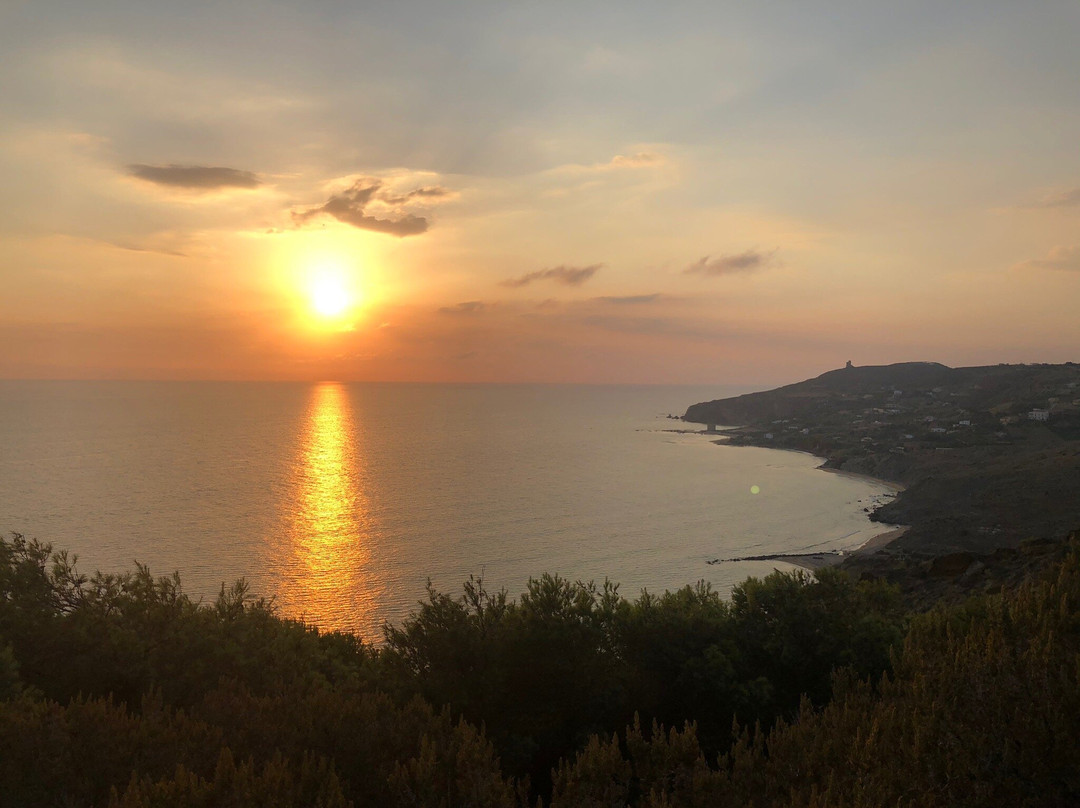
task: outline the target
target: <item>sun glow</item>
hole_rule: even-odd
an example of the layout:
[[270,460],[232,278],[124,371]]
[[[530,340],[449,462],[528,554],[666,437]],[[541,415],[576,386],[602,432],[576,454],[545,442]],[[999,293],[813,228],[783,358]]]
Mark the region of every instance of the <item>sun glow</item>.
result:
[[354,273],[348,270],[342,262],[326,260],[312,264],[305,274],[305,295],[312,321],[323,326],[348,327],[359,303],[359,297],[354,281]]
[[331,318],[340,316],[348,309],[350,302],[350,295],[341,278],[331,275],[323,275],[314,279],[310,292],[311,305],[315,312],[321,316]]
[[400,293],[393,278],[387,278],[385,268],[394,259],[376,249],[381,246],[362,231],[350,232],[329,226],[325,229],[288,231],[280,234],[256,234],[274,291],[284,316],[279,322],[289,322],[292,333],[313,338],[319,343],[334,333],[350,332],[359,329],[391,298]]

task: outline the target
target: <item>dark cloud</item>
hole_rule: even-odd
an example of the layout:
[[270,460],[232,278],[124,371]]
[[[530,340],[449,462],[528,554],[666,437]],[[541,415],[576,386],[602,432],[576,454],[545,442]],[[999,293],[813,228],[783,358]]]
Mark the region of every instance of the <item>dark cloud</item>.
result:
[[415,200],[423,200],[432,201],[438,199],[444,199],[453,196],[453,192],[440,186],[429,186],[419,188],[402,195],[394,195],[387,193],[381,193],[378,198],[388,204],[399,205]]
[[1080,246],[1059,246],[1052,249],[1045,258],[1027,260],[1016,266],[1021,269],[1047,269],[1080,272]]
[[535,281],[552,280],[565,285],[579,286],[592,277],[603,265],[599,263],[582,267],[575,267],[562,265],[525,274],[519,277],[503,281],[501,285],[513,288],[517,288],[527,286]]
[[128,171],[132,176],[160,185],[180,188],[210,190],[224,188],[255,188],[263,184],[253,172],[224,167],[171,165],[159,166],[140,164],[128,165]]
[[439,313],[457,315],[468,315],[479,314],[488,308],[488,305],[482,301],[475,300],[460,303],[453,306],[442,307],[438,309]]
[[430,186],[417,189],[406,195],[410,198],[418,197],[431,198],[439,198],[449,196],[453,193],[447,189],[440,186]]
[[624,296],[601,296],[592,299],[598,302],[619,305],[629,305],[646,304],[658,301],[664,296],[659,293]]
[[382,191],[383,185],[381,180],[368,178],[357,181],[352,187],[340,194],[333,196],[323,205],[303,211],[293,211],[293,218],[298,226],[320,215],[328,215],[344,223],[358,228],[402,237],[424,233],[429,227],[428,219],[399,211],[395,218],[380,218],[364,212],[369,204],[376,199],[390,205],[400,205],[417,195],[432,197],[446,194],[445,189],[435,187],[418,189],[403,196],[389,195]]
[[716,258],[707,255],[684,269],[685,274],[700,274],[710,276],[720,276],[724,275],[754,272],[771,264],[776,250],[766,253],[751,249],[739,254],[723,255]]
[[1047,197],[1035,205],[1035,207],[1080,207],[1080,187],[1057,193]]

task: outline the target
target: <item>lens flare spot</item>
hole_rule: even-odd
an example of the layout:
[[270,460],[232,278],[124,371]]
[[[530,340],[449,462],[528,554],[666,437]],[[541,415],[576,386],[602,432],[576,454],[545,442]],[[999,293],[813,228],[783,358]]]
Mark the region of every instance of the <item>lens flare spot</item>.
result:
[[759,486],[755,484],[750,487],[750,493],[754,495],[759,494],[761,490]]

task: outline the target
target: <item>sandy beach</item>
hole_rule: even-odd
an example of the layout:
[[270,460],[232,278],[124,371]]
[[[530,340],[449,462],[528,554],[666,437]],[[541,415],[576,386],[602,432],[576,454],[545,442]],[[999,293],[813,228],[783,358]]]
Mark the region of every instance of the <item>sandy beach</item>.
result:
[[840,563],[849,556],[868,555],[876,552],[904,534],[908,528],[904,526],[892,528],[872,537],[862,545],[852,551],[828,551],[800,554],[774,554],[744,558],[737,560],[768,561],[779,561],[810,570],[814,570],[827,566],[832,566]]

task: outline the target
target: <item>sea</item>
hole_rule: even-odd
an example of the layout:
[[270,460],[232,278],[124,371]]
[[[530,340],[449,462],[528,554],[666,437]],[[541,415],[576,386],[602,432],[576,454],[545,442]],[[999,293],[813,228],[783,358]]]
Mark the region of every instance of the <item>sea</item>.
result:
[[673,418],[694,403],[750,391],[745,387],[208,382],[1,381],[0,386],[0,532],[35,538],[76,555],[82,573],[132,571],[138,562],[160,576],[179,572],[186,593],[205,602],[242,577],[253,595],[270,599],[281,614],[327,629],[349,631],[378,644],[385,623],[398,625],[428,597],[428,588],[456,596],[471,575],[515,598],[543,572],[578,581],[614,581],[628,598],[706,581],[725,595],[745,578],[791,568],[780,562],[730,561],[748,556],[854,549],[886,528],[868,521],[867,511],[893,494],[886,484],[821,472],[820,459],[803,453],[723,445],[723,437]]

